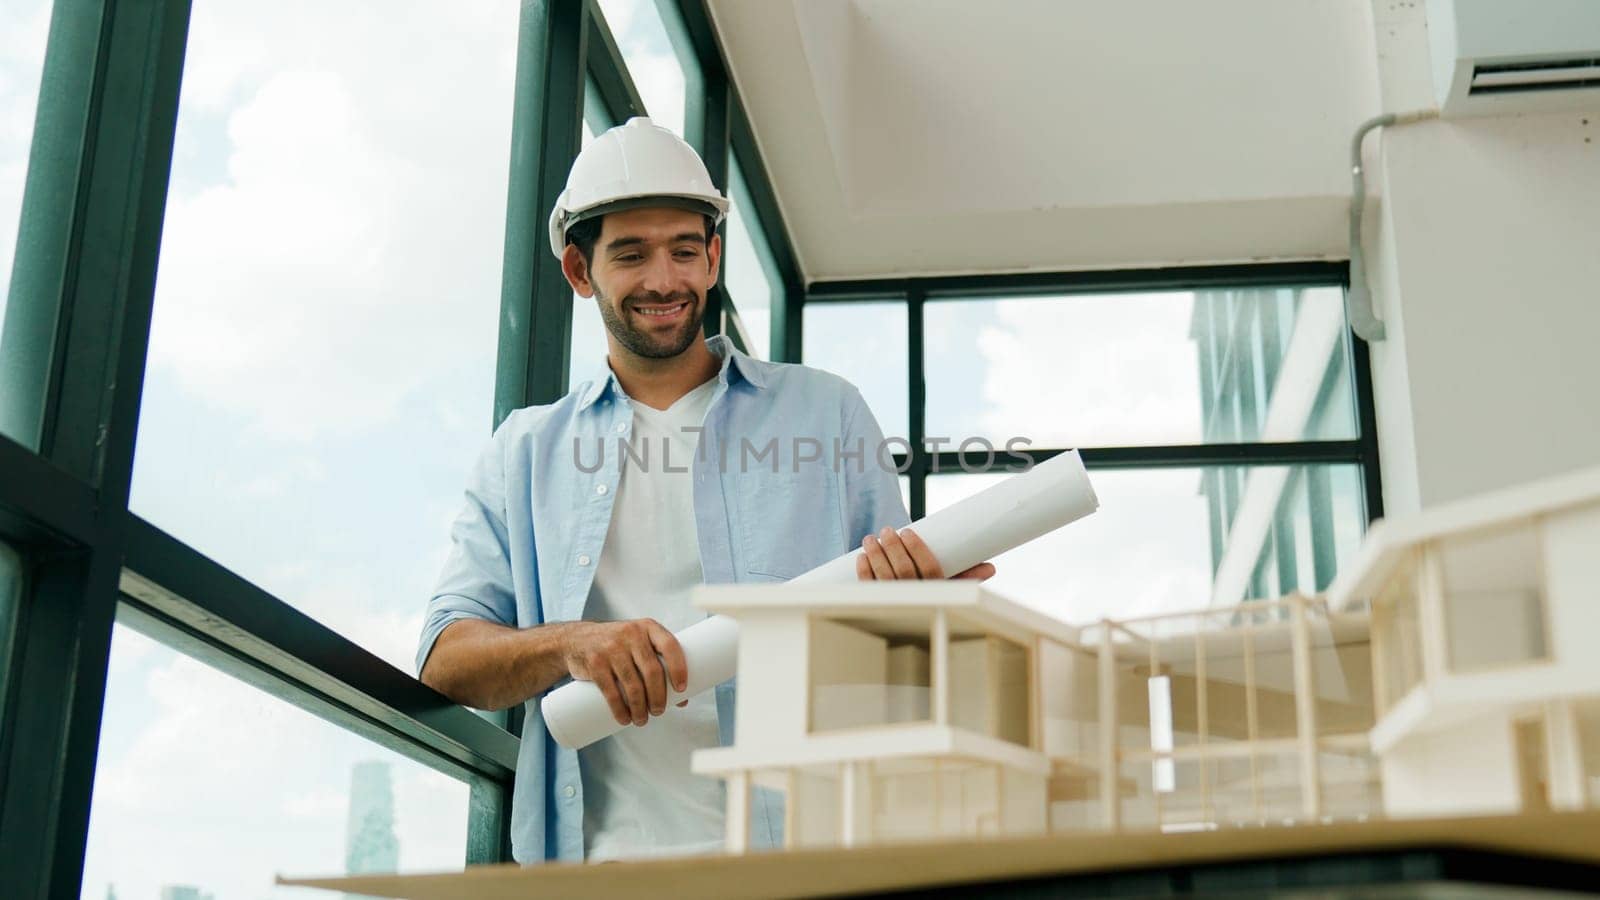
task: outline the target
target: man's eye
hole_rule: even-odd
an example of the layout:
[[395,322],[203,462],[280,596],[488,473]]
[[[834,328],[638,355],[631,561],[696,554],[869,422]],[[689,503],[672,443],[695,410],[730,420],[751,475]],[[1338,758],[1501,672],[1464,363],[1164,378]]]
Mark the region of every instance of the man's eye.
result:
[[637,261],[642,258],[639,254],[634,254],[630,253],[615,257],[615,261],[624,263]]
[[700,255],[698,250],[692,249],[680,249],[674,253],[679,259],[692,259],[696,258]]

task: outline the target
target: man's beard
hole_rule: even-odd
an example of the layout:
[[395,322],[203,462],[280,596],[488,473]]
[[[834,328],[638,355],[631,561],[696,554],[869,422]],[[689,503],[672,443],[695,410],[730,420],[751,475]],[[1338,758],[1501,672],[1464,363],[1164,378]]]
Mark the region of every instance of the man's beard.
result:
[[[597,306],[608,331],[628,350],[639,357],[657,359],[672,358],[684,352],[700,337],[703,314],[703,306],[699,297],[690,292],[680,292],[664,296],[655,292],[631,295],[615,305],[596,288]],[[631,326],[625,307],[635,303],[667,304],[688,301],[685,320],[675,329],[667,333],[647,332]]]

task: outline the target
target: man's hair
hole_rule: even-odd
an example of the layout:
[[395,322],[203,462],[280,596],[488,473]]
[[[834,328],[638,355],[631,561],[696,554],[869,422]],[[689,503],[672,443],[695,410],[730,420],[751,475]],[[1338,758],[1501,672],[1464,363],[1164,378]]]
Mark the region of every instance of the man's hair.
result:
[[[585,261],[586,265],[592,265],[593,251],[600,235],[604,215],[582,220],[570,226],[566,232],[567,243],[576,245]],[[715,221],[710,215],[704,216],[705,240],[708,247],[715,232]]]

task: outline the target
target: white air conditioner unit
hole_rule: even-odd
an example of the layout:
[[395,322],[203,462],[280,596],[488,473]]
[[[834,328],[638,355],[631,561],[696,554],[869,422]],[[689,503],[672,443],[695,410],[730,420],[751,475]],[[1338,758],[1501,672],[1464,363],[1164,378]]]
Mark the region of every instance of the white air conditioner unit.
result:
[[1600,109],[1600,0],[1428,0],[1427,13],[1435,86],[1441,112],[1445,116],[1498,115],[1527,112]]

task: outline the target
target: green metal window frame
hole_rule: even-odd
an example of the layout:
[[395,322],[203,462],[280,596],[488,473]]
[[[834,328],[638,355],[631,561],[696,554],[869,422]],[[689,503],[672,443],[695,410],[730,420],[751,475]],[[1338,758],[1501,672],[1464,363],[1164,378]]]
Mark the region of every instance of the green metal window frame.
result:
[[[962,299],[1247,288],[1348,287],[1347,262],[1310,262],[1119,270],[810,282],[801,304],[900,301],[907,306],[909,454],[895,454],[896,465],[904,467],[910,483],[910,515],[914,520],[926,514],[926,479],[938,471],[1008,471],[1007,465],[978,451],[929,453],[925,450],[924,310],[928,303]],[[1076,448],[1090,470],[1222,466],[1275,466],[1314,463],[1345,463],[1360,466],[1367,522],[1382,517],[1383,504],[1368,344],[1349,331],[1347,343],[1355,397],[1357,432],[1355,439],[1252,443],[1214,442],[1189,445],[1108,446],[1075,448],[1045,447],[1021,451],[1036,463]],[[1318,544],[1317,579],[1332,571],[1325,545]],[[1326,479],[1312,481],[1309,491],[1326,493]]]

